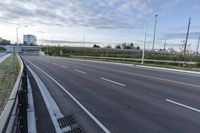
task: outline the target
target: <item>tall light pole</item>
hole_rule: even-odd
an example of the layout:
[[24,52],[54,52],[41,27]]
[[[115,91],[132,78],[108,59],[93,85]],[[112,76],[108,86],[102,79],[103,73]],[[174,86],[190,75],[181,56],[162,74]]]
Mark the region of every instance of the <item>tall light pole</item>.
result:
[[183,50],[184,54],[183,52],[184,57],[185,59],[185,57],[187,46],[188,39],[189,35],[190,26],[191,20],[191,16],[189,19],[187,31],[186,38],[184,46],[184,52]]
[[165,39],[164,46],[164,52],[166,49],[166,41]]
[[16,45],[18,45],[18,30],[23,27],[29,27],[27,26],[18,26],[20,27],[16,27]]
[[200,41],[200,37],[199,36],[197,47],[196,54],[198,54],[199,46]]
[[85,43],[85,35],[83,35],[83,46],[84,52],[84,56],[86,56],[86,52]]
[[16,51],[16,47],[17,45],[18,47],[18,30],[23,27],[29,27],[27,26],[18,26],[20,27],[16,27],[16,42],[16,46],[15,46],[13,46],[13,58],[14,62],[13,60],[14,66],[14,74],[16,71],[16,54],[15,56]]
[[156,14],[155,17],[155,23],[154,30],[153,43],[152,50],[154,51],[155,40],[156,28],[157,24],[157,20],[158,14]]
[[144,42],[142,55],[142,59],[141,64],[144,64],[145,48],[146,42],[147,26],[148,16],[148,11],[149,5],[147,0],[146,1],[146,12],[145,25],[144,38]]

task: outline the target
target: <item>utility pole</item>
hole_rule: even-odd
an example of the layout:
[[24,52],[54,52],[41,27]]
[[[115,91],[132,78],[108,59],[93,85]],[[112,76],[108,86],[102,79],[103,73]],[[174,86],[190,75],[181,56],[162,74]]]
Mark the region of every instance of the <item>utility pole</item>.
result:
[[190,16],[189,21],[187,31],[185,44],[184,47],[184,53],[183,54],[185,58],[185,56],[187,45],[188,39],[190,26],[191,21],[191,17]]
[[146,42],[147,26],[148,18],[148,13],[149,5],[147,0],[146,1],[146,13],[145,24],[144,37],[144,42],[142,55],[142,59],[141,64],[144,64],[145,48]]
[[85,39],[85,35],[83,35],[83,46],[84,48]]
[[85,35],[83,35],[83,44],[84,52],[84,56],[86,56],[86,52],[85,45]]
[[198,42],[196,54],[198,54],[199,46],[200,41],[200,37],[199,36]]
[[17,27],[16,30],[16,45],[18,45],[18,31],[19,27]]
[[13,61],[14,73],[14,77],[16,73],[16,50],[14,45],[13,47]]
[[164,46],[164,52],[166,49],[166,41],[165,39]]
[[156,28],[157,24],[157,20],[158,14],[156,14],[155,17],[155,21],[154,32],[153,41],[153,45],[152,50],[154,51],[155,40]]

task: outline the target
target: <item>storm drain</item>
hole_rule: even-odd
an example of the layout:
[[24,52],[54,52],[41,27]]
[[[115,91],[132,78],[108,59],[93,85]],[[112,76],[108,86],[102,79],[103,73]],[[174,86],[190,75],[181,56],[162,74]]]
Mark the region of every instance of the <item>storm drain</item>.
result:
[[[69,126],[73,125],[77,123],[78,123],[74,115],[72,114],[70,115],[68,115],[64,117],[58,119],[58,122],[61,129],[66,127]],[[75,133],[77,132],[72,132]]]
[[78,125],[78,126],[74,128],[69,131],[65,132],[66,133],[85,133],[84,128],[83,130],[82,126]]

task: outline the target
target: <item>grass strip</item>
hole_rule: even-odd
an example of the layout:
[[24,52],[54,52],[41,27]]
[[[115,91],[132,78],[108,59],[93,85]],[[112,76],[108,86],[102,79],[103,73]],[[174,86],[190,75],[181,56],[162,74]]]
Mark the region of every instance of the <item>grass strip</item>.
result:
[[14,85],[20,68],[19,63],[16,56],[16,59],[15,57],[16,63],[16,73],[14,70],[14,60],[13,55],[9,57],[1,63],[0,64],[0,114],[1,114],[6,104],[12,90]]

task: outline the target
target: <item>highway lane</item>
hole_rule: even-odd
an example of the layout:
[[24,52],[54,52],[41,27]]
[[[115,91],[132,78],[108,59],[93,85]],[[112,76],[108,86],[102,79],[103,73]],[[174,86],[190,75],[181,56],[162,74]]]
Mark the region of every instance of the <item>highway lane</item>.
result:
[[0,53],[0,64],[2,62],[12,54],[9,53]]
[[[123,66],[108,64],[74,60],[62,59],[47,57],[41,57],[33,56],[24,58],[32,62],[57,80],[61,84],[72,94],[107,127],[112,132],[180,132],[199,132],[200,126],[199,120],[200,116],[198,109],[200,109],[199,98],[200,89],[198,80],[199,80],[198,74],[194,76],[186,74],[175,73],[157,70],[145,69],[134,67]],[[189,105],[187,106],[181,106],[183,105]]]
[[0,51],[0,57],[4,55],[6,53],[1,53]]
[[[121,65],[111,64],[108,65],[108,62],[104,63],[97,63],[97,64],[94,62],[87,62],[83,60],[69,59],[67,60],[70,60],[70,63],[74,63],[76,65],[87,65],[87,67],[99,68],[103,69],[101,68],[107,69],[103,66],[108,66],[107,70],[111,70],[113,69],[119,71],[135,72],[139,72],[139,74],[146,74],[152,76],[157,76],[168,79],[172,80],[181,81],[185,81],[190,82],[195,84],[199,84],[199,79],[193,77],[195,76],[199,77],[200,75],[196,74],[191,74],[193,75],[186,73],[181,73],[170,71],[165,71],[157,69],[145,68],[143,68],[135,66],[131,66],[121,67]],[[61,58],[60,58],[60,60],[66,60]],[[193,80],[190,80],[190,78],[193,78]],[[56,58],[54,57],[49,57],[52,58]],[[102,65],[101,66],[101,67],[98,66]],[[57,61],[59,61],[58,59]],[[185,76],[186,75],[188,76]]]
[[3,52],[2,54],[0,51],[0,57],[1,57],[7,54],[8,53]]

